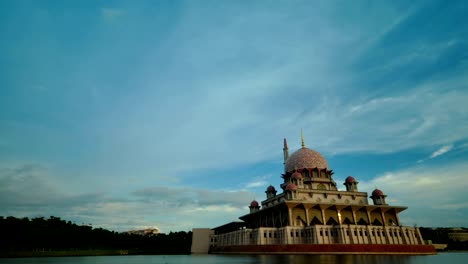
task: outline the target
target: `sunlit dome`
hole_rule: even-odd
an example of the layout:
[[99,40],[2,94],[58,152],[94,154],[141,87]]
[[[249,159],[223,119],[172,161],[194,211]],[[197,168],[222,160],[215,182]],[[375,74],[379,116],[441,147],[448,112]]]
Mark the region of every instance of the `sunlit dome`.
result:
[[329,169],[328,164],[325,158],[318,152],[308,148],[303,147],[292,154],[286,161],[285,166],[286,172],[290,172],[297,169],[310,168],[324,168]]

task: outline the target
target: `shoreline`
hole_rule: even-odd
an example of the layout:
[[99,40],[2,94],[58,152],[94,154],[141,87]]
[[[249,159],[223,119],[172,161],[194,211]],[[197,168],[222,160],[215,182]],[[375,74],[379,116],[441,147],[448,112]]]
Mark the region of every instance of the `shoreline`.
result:
[[103,250],[98,249],[94,250],[64,250],[42,251],[0,251],[0,258],[19,258],[42,257],[61,257],[100,256],[116,256],[139,255],[188,255],[191,253],[187,253],[175,252],[174,253],[168,252],[162,252],[142,250],[135,249],[131,250]]

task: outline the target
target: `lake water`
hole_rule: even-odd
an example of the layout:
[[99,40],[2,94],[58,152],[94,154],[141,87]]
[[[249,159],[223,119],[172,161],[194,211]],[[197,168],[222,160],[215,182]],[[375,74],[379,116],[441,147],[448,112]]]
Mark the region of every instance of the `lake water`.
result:
[[0,258],[0,264],[103,264],[173,264],[177,263],[198,264],[255,264],[259,263],[264,264],[359,264],[369,264],[373,263],[384,264],[396,263],[401,264],[437,264],[441,263],[452,264],[464,264],[468,263],[468,251],[461,253],[439,253],[438,255],[422,256],[368,255],[176,255],[132,256],[110,256],[76,257],[28,258]]

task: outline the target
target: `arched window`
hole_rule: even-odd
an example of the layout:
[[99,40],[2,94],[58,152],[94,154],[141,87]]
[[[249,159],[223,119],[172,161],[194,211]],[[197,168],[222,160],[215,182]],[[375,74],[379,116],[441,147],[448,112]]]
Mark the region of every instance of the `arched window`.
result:
[[318,190],[326,190],[326,186],[324,184],[320,183],[317,187]]
[[324,178],[328,178],[328,176],[326,170],[321,170],[320,172],[321,176],[319,177]]

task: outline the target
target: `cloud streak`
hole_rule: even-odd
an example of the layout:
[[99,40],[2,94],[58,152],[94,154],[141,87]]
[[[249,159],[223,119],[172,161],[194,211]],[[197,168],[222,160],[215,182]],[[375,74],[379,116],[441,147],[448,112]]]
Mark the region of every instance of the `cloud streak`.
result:
[[468,226],[468,221],[463,217],[456,217],[446,222],[446,215],[456,216],[468,210],[467,203],[463,202],[465,195],[465,191],[468,186],[466,179],[466,171],[468,171],[468,165],[463,163],[449,164],[451,165],[435,168],[418,166],[398,171],[384,173],[370,181],[360,183],[360,189],[369,191],[373,190],[376,186],[388,195],[387,202],[393,205],[406,205],[410,208],[402,214],[401,217],[405,224],[413,224],[413,222],[423,226],[442,226],[446,225],[457,226]]
[[[226,191],[203,189],[198,189],[190,187],[155,187],[136,190],[129,194],[127,198],[115,197],[106,192],[98,193],[63,193],[57,187],[50,184],[47,170],[42,166],[27,164],[14,168],[0,168],[0,215],[30,216],[28,217],[56,215],[78,223],[90,223],[94,225],[120,231],[156,225],[164,231],[186,229],[205,224],[218,225],[227,219],[234,220],[239,216],[247,212],[247,206],[250,201],[251,194],[245,191]],[[190,216],[201,212],[204,214],[194,216]]]
[[431,154],[430,159],[435,158],[444,154],[452,150],[453,149],[453,145],[445,145],[447,146],[443,146],[439,149]]

